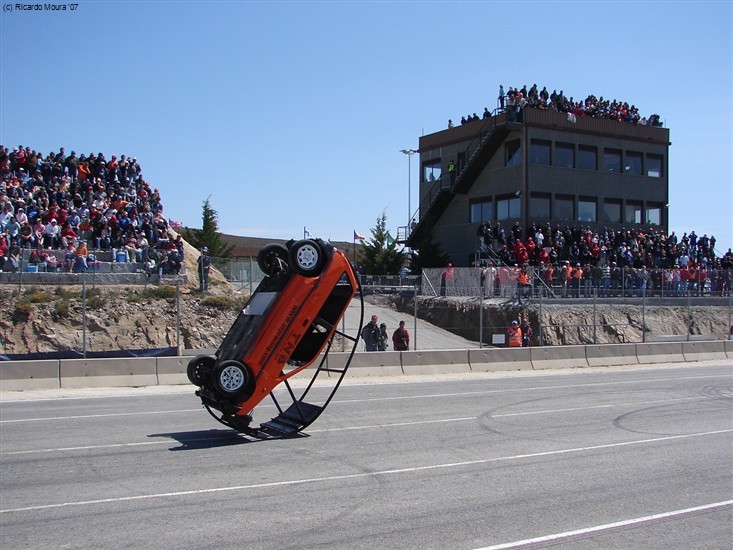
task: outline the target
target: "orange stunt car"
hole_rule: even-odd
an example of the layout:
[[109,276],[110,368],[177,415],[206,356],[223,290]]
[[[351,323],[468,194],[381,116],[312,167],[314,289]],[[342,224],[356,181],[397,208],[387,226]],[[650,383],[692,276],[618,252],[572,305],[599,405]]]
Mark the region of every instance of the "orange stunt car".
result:
[[[243,433],[258,437],[281,437],[296,434],[314,421],[326,407],[342,380],[355,350],[363,321],[363,305],[361,289],[352,266],[343,252],[318,238],[289,242],[285,245],[269,244],[258,253],[258,264],[265,276],[233,324],[215,355],[201,355],[190,361],[187,371],[189,380],[199,388],[196,392],[205,408],[220,422]],[[337,334],[352,345],[345,368],[327,369],[326,357]],[[356,337],[349,336],[337,328],[355,294],[362,302],[361,313]],[[268,395],[272,397],[279,414],[258,428],[251,427],[253,409]],[[337,381],[323,403],[314,403],[309,394],[315,380],[326,371]],[[314,364],[319,359],[317,368],[312,369],[312,380],[298,397],[289,383],[289,379]],[[273,391],[281,383],[286,384],[288,398],[293,401],[286,407],[279,403]]]

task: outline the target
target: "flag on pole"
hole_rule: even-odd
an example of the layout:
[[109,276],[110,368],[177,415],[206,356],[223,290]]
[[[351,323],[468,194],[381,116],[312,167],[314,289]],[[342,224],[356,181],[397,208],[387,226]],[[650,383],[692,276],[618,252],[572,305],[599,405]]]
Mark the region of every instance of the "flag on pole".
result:
[[394,242],[394,240],[390,233],[389,234],[389,230],[386,235],[386,241],[388,245],[392,245]]
[[359,240],[365,240],[365,237],[359,234],[354,230],[354,241]]
[[304,229],[304,239],[311,238],[312,236],[309,231],[308,232],[305,226]]

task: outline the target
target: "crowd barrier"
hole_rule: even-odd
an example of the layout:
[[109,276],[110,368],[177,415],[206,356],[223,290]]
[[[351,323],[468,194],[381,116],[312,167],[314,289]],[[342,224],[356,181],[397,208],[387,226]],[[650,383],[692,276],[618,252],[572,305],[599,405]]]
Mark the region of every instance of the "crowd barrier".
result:
[[[659,343],[558,346],[529,348],[491,348],[431,351],[379,352],[358,352],[354,356],[346,376],[359,378],[381,376],[422,375],[521,370],[531,370],[706,361],[733,359],[733,340],[723,341],[665,342]],[[0,362],[0,391],[24,391],[33,390],[144,386],[189,384],[186,371],[190,356],[172,357],[8,361]],[[327,357],[328,369],[343,369],[350,354],[334,352]]]

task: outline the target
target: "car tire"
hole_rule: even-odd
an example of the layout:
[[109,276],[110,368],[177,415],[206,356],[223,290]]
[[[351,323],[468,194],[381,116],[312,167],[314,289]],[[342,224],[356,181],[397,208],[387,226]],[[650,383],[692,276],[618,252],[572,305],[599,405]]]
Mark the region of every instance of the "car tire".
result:
[[270,276],[286,269],[288,261],[288,250],[284,245],[278,244],[268,244],[259,251],[257,260],[259,268],[267,275]]
[[323,250],[319,244],[313,240],[305,239],[297,242],[292,245],[289,251],[290,266],[298,274],[309,277],[313,277],[320,274],[324,266],[326,258]]
[[216,371],[214,379],[218,390],[225,395],[234,398],[242,398],[252,394],[253,377],[250,368],[238,361],[232,360],[228,360],[221,363]]
[[195,356],[188,364],[187,371],[187,375],[192,384],[199,386],[204,386],[209,380],[215,366],[216,359],[214,356],[206,355]]

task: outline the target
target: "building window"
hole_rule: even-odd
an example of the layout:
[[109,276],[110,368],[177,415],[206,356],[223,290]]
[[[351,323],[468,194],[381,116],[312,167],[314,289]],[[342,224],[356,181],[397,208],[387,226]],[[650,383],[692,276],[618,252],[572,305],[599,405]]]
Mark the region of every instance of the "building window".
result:
[[514,197],[512,198],[497,200],[497,214],[496,216],[497,220],[503,220],[517,218],[521,217],[521,211],[520,198]]
[[580,145],[578,147],[578,168],[586,170],[597,170],[597,147]]
[[662,177],[662,156],[654,154],[648,154],[646,161],[647,168],[646,175],[650,177],[655,177],[657,178]]
[[578,200],[578,216],[577,220],[587,222],[593,222],[597,221],[597,204],[595,199],[585,198]]
[[574,168],[574,145],[566,143],[556,143],[555,148],[554,165],[559,167]]
[[602,220],[600,220],[604,222],[617,223],[621,223],[621,202],[608,199],[603,201],[602,212]]
[[642,161],[643,155],[639,152],[635,152],[627,151],[625,156],[625,160],[624,173],[632,175],[642,175]]
[[574,221],[574,201],[573,197],[567,196],[558,196],[555,198],[554,211],[554,218],[565,221]]
[[509,142],[505,144],[505,153],[506,155],[505,160],[506,166],[516,166],[521,164],[521,146],[519,140]]
[[485,201],[475,202],[470,205],[470,223],[476,223],[491,220],[493,216],[493,202],[489,200],[483,200]]
[[604,171],[606,172],[621,173],[621,151],[616,149],[604,149]]
[[646,214],[646,223],[650,225],[661,225],[661,213],[662,209],[660,205],[653,204],[647,205]]
[[544,218],[550,218],[550,195],[532,194],[530,198],[529,210],[531,219]]
[[641,203],[634,202],[628,201],[625,206],[624,223],[634,223],[638,224],[642,223],[642,207]]
[[426,161],[423,165],[423,182],[432,182],[440,179],[441,175],[441,159],[436,159],[434,160]]
[[530,145],[530,163],[540,165],[550,165],[550,150],[551,144],[549,141],[541,140],[531,140]]

